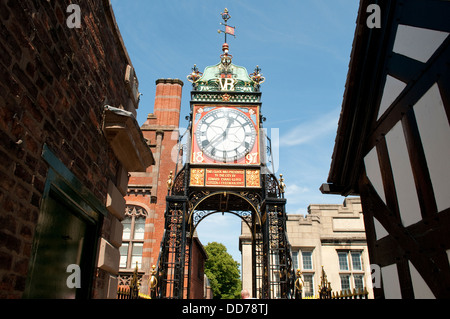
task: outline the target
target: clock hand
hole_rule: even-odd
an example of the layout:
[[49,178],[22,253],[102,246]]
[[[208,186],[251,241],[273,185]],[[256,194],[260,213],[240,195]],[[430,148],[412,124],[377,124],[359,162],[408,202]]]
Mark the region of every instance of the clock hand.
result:
[[228,123],[224,133],[226,133],[226,135],[224,135],[224,139],[227,139],[228,137],[228,132],[231,126],[235,120],[233,119],[228,118]]
[[218,135],[212,139],[209,143],[212,147],[214,147],[220,142],[224,140],[226,135],[226,131],[224,131],[224,132],[219,135]]

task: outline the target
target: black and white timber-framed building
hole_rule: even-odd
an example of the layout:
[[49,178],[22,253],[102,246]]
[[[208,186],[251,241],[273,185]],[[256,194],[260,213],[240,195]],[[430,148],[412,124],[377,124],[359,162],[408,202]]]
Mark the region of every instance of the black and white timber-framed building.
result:
[[[369,1],[361,0],[347,81],[328,180],[321,187],[322,193],[361,196],[371,263],[374,265],[374,278],[379,287],[374,289],[375,298],[450,298],[450,292],[450,128],[450,46],[450,1],[398,0]],[[367,8],[375,4],[378,9],[379,27],[370,28],[367,19],[378,18]]]

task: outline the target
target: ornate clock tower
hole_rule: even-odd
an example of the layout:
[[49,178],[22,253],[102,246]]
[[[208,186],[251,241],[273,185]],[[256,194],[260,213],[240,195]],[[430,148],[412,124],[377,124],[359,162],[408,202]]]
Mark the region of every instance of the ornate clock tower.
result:
[[[284,192],[284,183],[273,175],[267,166],[271,150],[262,126],[260,85],[265,81],[258,66],[250,76],[244,67],[233,65],[228,43],[223,43],[220,63],[205,68],[202,74],[195,65],[187,78],[192,84],[189,123],[190,138],[188,138],[186,147],[179,147],[189,151],[176,174],[168,176],[169,193],[166,199],[165,228],[158,264],[153,277],[155,283],[153,290],[155,297],[164,298],[189,298],[189,285],[191,273],[191,245],[195,229],[202,220],[216,213],[231,213],[241,218],[252,232],[252,285],[251,289],[254,297],[263,298],[290,298],[294,295],[293,290],[294,274],[292,267],[290,248],[286,235],[286,218]],[[226,8],[222,15],[225,35],[234,35],[234,28],[226,24],[230,16]]]
[[202,75],[195,66],[188,78],[193,84],[191,107],[191,115],[190,180],[189,185],[193,187],[201,187],[260,188],[261,145],[260,122],[261,95],[259,91],[259,85],[265,80],[258,72],[249,76],[245,68],[232,64],[232,57],[228,52],[228,46],[225,42],[220,63],[214,66],[207,67]]

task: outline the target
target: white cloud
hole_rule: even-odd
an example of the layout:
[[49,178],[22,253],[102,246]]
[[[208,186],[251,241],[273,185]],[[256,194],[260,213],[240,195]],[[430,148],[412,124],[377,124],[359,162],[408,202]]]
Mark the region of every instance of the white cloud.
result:
[[310,191],[308,187],[296,185],[297,184],[293,184],[291,185],[287,185],[286,190],[285,196],[287,197],[291,197],[292,196],[294,200],[299,197],[294,197],[296,196],[300,195],[298,194],[306,193]]
[[325,114],[317,118],[307,122],[303,122],[293,128],[287,133],[280,137],[280,146],[295,146],[308,143],[313,141],[326,135],[332,133],[336,133],[339,115],[338,111],[334,110],[333,111]]

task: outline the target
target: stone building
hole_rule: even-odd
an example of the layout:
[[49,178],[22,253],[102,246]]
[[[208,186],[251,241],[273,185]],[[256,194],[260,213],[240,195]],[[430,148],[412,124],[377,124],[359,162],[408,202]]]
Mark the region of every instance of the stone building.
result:
[[72,10],[73,17],[67,10],[72,1],[24,1],[0,0],[0,7],[0,147],[0,298],[115,298],[123,228],[121,222],[124,216],[129,172],[142,171],[154,163],[154,158],[137,124],[135,117],[139,102],[138,82],[115,20],[109,0],[83,1]]
[[[363,215],[359,198],[345,198],[343,205],[329,204],[313,204],[308,207],[308,212],[307,216],[287,214],[287,234],[291,247],[294,270],[301,269],[303,282],[303,298],[318,296],[318,287],[321,281],[322,267],[325,271],[334,292],[368,288],[369,298],[373,298],[371,270],[364,227]],[[240,238],[240,249],[242,253],[242,276],[243,288],[251,287],[251,236],[246,224],[242,222],[242,232]]]

